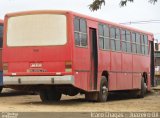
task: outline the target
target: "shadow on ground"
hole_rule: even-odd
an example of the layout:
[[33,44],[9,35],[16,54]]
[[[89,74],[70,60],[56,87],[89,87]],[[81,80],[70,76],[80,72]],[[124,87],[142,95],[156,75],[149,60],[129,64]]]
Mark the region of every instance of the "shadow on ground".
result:
[[19,96],[24,95],[22,96],[27,95],[33,95],[33,93],[31,92],[20,91],[14,90],[11,90],[7,91],[2,91],[4,92],[0,93],[0,97],[9,97],[14,96],[12,97],[16,96]]
[[[31,103],[30,101],[28,102],[29,101],[23,102],[18,103],[20,104],[37,104],[42,105],[40,104],[45,105],[67,105],[65,106],[72,105],[84,104],[86,103],[99,104],[99,103],[91,101],[88,101],[84,99],[84,94],[83,96],[79,95],[74,97],[69,97],[63,96],[62,100],[58,102],[51,102],[43,103],[39,100],[41,99],[35,100],[37,101],[33,100],[32,102],[32,97],[31,99]],[[110,102],[119,101],[127,100],[132,99],[138,99],[135,97],[131,96],[131,94],[124,92],[113,92],[115,93],[110,93],[108,97],[108,99],[106,103]],[[30,95],[31,98],[33,94],[33,96],[36,96],[35,93],[30,93],[22,91],[10,90],[11,91],[3,92],[0,94],[0,97],[9,97],[20,96],[24,96],[28,97],[26,96]],[[149,96],[157,94],[153,91],[149,93],[146,96],[146,97]]]
[[[74,105],[74,106],[78,105],[91,103],[92,104],[105,104],[116,101],[123,101],[131,99],[138,99],[138,98],[128,95],[130,94],[119,92],[115,92],[117,93],[111,93],[108,98],[107,102],[103,103],[93,102],[95,101],[89,101],[85,100],[84,95],[83,97],[79,96],[76,96],[76,99],[74,96],[73,98],[71,97],[68,99],[63,99],[62,97],[62,100],[58,102],[44,102],[46,103],[39,101],[29,102],[19,103],[22,104],[28,104],[43,105],[56,105],[61,106],[59,105],[68,106]],[[148,96],[155,95],[155,93],[153,92],[151,92],[147,94],[146,97]]]

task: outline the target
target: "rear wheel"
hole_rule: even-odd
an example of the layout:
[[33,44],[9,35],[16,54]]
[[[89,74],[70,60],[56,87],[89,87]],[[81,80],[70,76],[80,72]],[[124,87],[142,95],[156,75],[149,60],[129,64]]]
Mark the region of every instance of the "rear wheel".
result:
[[108,82],[105,76],[102,76],[100,86],[100,90],[98,94],[98,98],[97,101],[100,102],[106,102],[108,95]]
[[54,88],[50,88],[52,89],[48,89],[40,91],[40,97],[43,103],[44,102],[55,102],[60,100],[61,98],[61,96],[62,94]]
[[49,101],[55,102],[60,100],[61,98],[61,94],[62,96],[61,92],[57,91],[54,87],[53,89],[50,89],[46,92],[48,93],[48,97]]
[[41,91],[40,92],[40,98],[42,101],[43,102],[48,102],[49,100],[47,92],[47,90],[43,90]]
[[141,81],[141,89],[138,93],[137,97],[140,98],[144,98],[146,91],[147,87],[146,89],[146,83],[144,82],[144,78],[142,78]]
[[0,88],[0,94],[2,91],[3,87],[1,85]]

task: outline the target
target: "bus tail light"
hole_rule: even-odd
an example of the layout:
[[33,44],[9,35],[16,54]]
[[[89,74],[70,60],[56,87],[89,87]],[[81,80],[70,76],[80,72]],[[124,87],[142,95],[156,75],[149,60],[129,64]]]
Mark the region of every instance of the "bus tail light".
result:
[[4,74],[8,72],[8,63],[3,63],[3,72]]
[[72,62],[70,61],[66,61],[65,64],[65,72],[72,72]]

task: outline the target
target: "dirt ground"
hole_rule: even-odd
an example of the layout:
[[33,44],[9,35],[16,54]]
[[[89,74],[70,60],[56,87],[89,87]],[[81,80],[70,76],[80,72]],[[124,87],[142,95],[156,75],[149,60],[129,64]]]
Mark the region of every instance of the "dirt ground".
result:
[[146,97],[142,99],[132,98],[125,94],[116,94],[110,95],[108,101],[104,103],[89,102],[84,99],[84,95],[79,95],[72,97],[63,95],[61,101],[56,103],[42,103],[39,97],[39,95],[33,95],[22,92],[18,92],[10,89],[3,89],[3,90],[0,96],[0,112],[104,112],[109,111],[116,112],[114,111],[121,112],[132,112],[130,111],[139,112],[160,112],[160,91],[155,92],[153,91],[146,96]]

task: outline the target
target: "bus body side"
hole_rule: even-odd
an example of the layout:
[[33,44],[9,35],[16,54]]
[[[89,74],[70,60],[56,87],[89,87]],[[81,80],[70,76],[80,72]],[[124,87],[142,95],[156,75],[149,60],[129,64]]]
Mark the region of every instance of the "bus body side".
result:
[[[79,82],[81,79],[81,83],[78,83],[79,88],[82,88],[89,91],[96,90],[98,91],[100,87],[100,81],[102,76],[106,76],[108,80],[109,84],[109,89],[110,91],[123,90],[132,90],[141,89],[141,79],[144,75],[142,74],[146,74],[147,78],[146,79],[148,88],[147,86],[148,91],[150,91],[150,57],[150,46],[152,41],[153,43],[153,36],[152,34],[137,30],[112,23],[99,20],[92,19],[86,16],[81,15],[77,14],[74,14],[74,17],[79,17],[83,19],[86,19],[87,25],[87,46],[85,47],[81,46],[81,47],[76,45],[74,41],[74,43],[73,49],[74,48],[75,78]],[[130,31],[130,35],[131,37],[133,31],[141,35],[140,41],[141,39],[142,41],[142,37],[145,33],[148,42],[147,47],[148,53],[146,54],[141,54],[129,52],[125,52],[121,50],[119,51],[109,49],[107,50],[100,49],[99,45],[99,30],[98,26],[100,23],[102,24],[106,24],[110,27],[108,28],[114,27],[119,28],[122,32],[122,30],[126,30]],[[93,73],[91,68],[92,64],[92,42],[89,29],[95,29],[96,31],[97,42],[98,62],[98,75],[96,83],[96,87],[94,89],[94,81],[92,77],[91,77]],[[132,46],[132,42],[130,41],[130,42]],[[121,46],[122,49],[122,43],[120,46]],[[122,42],[120,38],[121,44]],[[111,41],[110,44],[111,46]],[[74,22],[74,18],[73,19]]]
[[[80,88],[91,93],[86,93],[89,99],[95,98],[95,92],[101,92],[101,87],[102,89],[101,83],[104,76],[108,84],[108,91],[112,92],[113,91],[134,91],[138,97],[144,97],[144,93],[151,90],[151,68],[153,68],[153,64],[151,64],[151,56],[152,52],[151,49],[151,45],[154,39],[153,34],[128,27],[113,23],[104,21],[97,19],[92,18],[75,13],[74,16],[73,21],[77,19],[77,16],[81,21],[85,20],[87,24],[87,45],[85,46],[78,44],[76,44],[76,35],[74,35],[74,47],[73,45],[74,53],[74,67],[75,71],[74,73],[76,83],[79,89]],[[107,25],[109,29],[109,48],[105,49],[101,48],[100,37],[107,38],[107,36],[100,36],[100,30],[99,25]],[[120,50],[112,49],[112,45],[111,40],[113,40],[111,36],[111,28],[115,28],[120,30],[120,39],[119,37],[120,45]],[[129,32],[129,41],[123,41],[123,31]],[[123,50],[124,46],[123,46],[122,42],[125,42],[127,46],[130,45],[130,51],[125,51]],[[74,26],[74,33],[77,33],[76,26]],[[135,32],[135,43],[132,36]],[[136,46],[134,53],[133,49],[134,44]],[[85,34],[81,30],[80,33]],[[92,38],[95,36],[97,38]],[[96,41],[96,45],[95,43],[94,39]],[[97,75],[94,73],[97,72]]]

